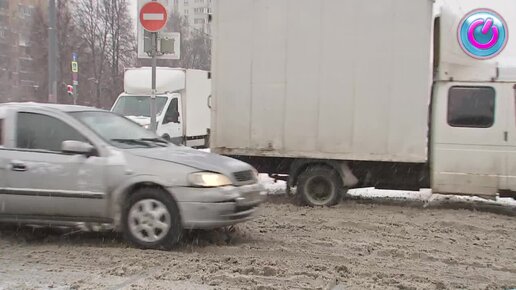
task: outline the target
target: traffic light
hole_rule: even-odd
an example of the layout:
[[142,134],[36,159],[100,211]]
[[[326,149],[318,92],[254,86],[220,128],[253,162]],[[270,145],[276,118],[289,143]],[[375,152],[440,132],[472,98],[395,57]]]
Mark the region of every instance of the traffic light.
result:
[[70,97],[73,97],[74,93],[73,86],[71,85],[67,85],[67,92]]

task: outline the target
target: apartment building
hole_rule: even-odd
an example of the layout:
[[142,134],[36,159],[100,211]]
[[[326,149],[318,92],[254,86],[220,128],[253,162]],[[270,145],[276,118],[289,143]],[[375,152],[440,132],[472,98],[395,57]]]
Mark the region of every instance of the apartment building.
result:
[[32,67],[32,61],[29,50],[29,43],[32,24],[32,16],[37,5],[46,5],[46,0],[0,0],[0,101],[16,101],[32,99],[38,86],[33,80]]
[[211,34],[211,28],[208,19],[209,14],[211,14],[212,4],[212,0],[175,0],[174,6],[177,11],[183,16],[187,19],[190,30],[194,29],[195,30],[203,32],[207,34]]

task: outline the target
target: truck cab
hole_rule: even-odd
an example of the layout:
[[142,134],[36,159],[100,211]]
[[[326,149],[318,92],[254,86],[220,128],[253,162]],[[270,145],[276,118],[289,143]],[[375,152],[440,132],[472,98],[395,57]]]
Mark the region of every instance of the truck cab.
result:
[[510,194],[516,192],[516,103],[515,92],[516,80],[498,80],[491,82],[486,82],[442,81],[436,82],[433,107],[432,144],[430,155],[432,168],[432,187],[434,192],[455,194],[459,193],[483,196],[515,196]]
[[[512,9],[506,9],[509,2],[500,0],[489,2],[489,9],[478,9],[487,6],[482,1],[438,2],[434,25],[434,80],[431,113],[430,159],[432,188],[437,193],[467,194],[491,197],[498,196],[515,196],[516,188],[516,113],[516,67],[514,45],[510,40],[509,32],[514,25],[516,14]],[[475,18],[474,14],[484,10],[491,13],[493,19],[501,19],[500,27],[493,34],[494,28],[487,30],[486,39],[479,39],[483,44],[498,37],[499,46],[498,53],[490,56],[470,52],[461,39],[462,26],[467,26],[468,17]],[[471,38],[465,42],[478,40]]]
[[[181,133],[182,129],[180,117],[180,94],[166,94],[156,96],[156,101],[157,113],[156,120],[158,125],[157,128],[157,134],[162,137],[169,140],[173,138],[181,137]],[[122,115],[139,124],[148,130],[150,126],[150,97],[148,96],[126,94],[124,93],[119,96],[112,109],[113,112]]]
[[[208,106],[211,84],[206,71],[169,68],[159,67],[157,71],[157,88],[156,103],[157,111],[156,118],[158,135],[179,145],[184,145],[193,147],[204,148],[208,146],[208,133],[210,122],[210,110]],[[124,81],[124,92],[118,97],[111,110],[116,113],[122,115],[148,129],[151,121],[150,110],[150,96],[151,72],[150,68],[143,68],[129,69],[125,72]]]

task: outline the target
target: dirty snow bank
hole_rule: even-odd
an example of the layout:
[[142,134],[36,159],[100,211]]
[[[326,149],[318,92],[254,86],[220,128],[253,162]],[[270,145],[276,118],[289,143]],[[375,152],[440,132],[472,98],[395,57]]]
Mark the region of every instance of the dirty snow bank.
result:
[[[493,200],[486,199],[474,196],[454,196],[448,195],[432,194],[431,189],[423,189],[419,191],[408,191],[382,190],[371,188],[351,189],[348,193],[351,197],[362,199],[382,199],[403,201],[412,202],[420,202],[428,204],[443,202],[454,203],[452,202],[469,203],[516,207],[516,200],[509,198],[497,198]],[[283,181],[278,181],[276,182],[265,174],[260,174],[260,180],[265,186],[269,192],[270,195],[281,194],[285,194],[286,190],[286,183]]]

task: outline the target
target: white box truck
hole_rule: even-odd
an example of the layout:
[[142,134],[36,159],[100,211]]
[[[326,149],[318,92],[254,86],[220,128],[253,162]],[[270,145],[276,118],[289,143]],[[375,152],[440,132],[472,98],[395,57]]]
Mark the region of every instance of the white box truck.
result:
[[[156,87],[157,95],[156,99],[157,109],[157,134],[175,143],[198,148],[206,148],[209,142],[210,110],[208,102],[211,91],[211,82],[207,71],[161,67],[158,67],[156,73]],[[150,124],[151,67],[147,67],[126,69],[124,76],[124,92],[118,97],[111,110],[128,118],[147,128]]]
[[[515,63],[516,0],[456,0],[437,3],[426,0],[219,0],[215,2],[213,21],[213,88],[211,146],[213,152],[232,156],[253,164],[259,171],[288,180],[288,190],[296,185],[298,194],[308,205],[330,205],[336,203],[345,189],[360,187],[416,190],[422,188],[433,188],[433,193],[488,196],[514,196],[516,189],[516,76]],[[458,33],[471,32],[479,47],[497,47],[491,58],[467,52]]]

